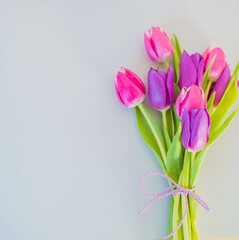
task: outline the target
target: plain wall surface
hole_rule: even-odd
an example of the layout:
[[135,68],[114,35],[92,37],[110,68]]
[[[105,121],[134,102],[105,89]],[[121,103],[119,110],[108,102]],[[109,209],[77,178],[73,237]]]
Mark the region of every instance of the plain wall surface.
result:
[[[0,1],[0,192],[0,240],[71,240],[88,239],[121,240],[158,239],[167,233],[169,199],[158,200],[140,217],[137,212],[145,207],[150,200],[139,191],[138,183],[141,176],[148,171],[161,171],[151,152],[142,139],[137,128],[134,110],[122,107],[115,96],[114,79],[121,66],[127,67],[140,76],[146,84],[149,66],[157,67],[146,55],[143,40],[143,33],[151,26],[161,25],[170,37],[176,32],[182,47],[190,53],[198,51],[202,52],[211,44],[223,48],[232,72],[239,58],[239,1],[233,1],[123,1],[75,1],[71,0],[47,1]],[[208,152],[196,187],[199,196],[209,204],[214,212],[210,213],[198,206],[198,228],[201,237],[239,237],[239,194],[238,190],[239,116],[237,116],[227,130]],[[153,177],[146,180],[144,185],[147,190],[156,193],[168,186],[164,179]]]

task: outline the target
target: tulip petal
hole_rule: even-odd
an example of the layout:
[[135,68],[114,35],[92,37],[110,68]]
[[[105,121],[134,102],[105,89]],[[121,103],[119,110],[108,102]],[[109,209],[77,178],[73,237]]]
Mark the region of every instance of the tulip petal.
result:
[[192,85],[192,86],[188,88],[183,99],[182,99],[179,110],[180,115],[184,110],[186,108],[187,108],[189,112],[192,109],[198,109],[205,108],[206,106],[206,99],[204,95],[204,93],[201,88],[195,85]]
[[144,36],[144,40],[146,51],[149,57],[154,61],[159,61],[159,59],[156,50],[155,52],[155,47],[152,41],[151,40],[151,29],[147,32],[145,32]]
[[185,109],[182,115],[182,123],[181,121],[182,127],[182,141],[183,145],[187,151],[189,149],[190,133],[190,127],[189,118],[189,114],[187,110],[188,109]]
[[227,87],[229,83],[231,78],[230,76],[230,72],[229,65],[227,65],[220,77],[217,81],[215,85],[210,94],[210,97],[212,93],[215,92],[215,95],[214,104],[212,105],[216,106],[218,105]]
[[116,77],[115,83],[116,93],[119,100],[124,106],[130,107],[134,107],[143,101],[146,91],[145,87],[143,83],[140,79],[139,77],[129,70],[124,68],[122,68],[118,73]]
[[182,88],[176,100],[175,105],[175,111],[178,117],[181,118],[181,114],[182,114],[180,110],[181,109],[180,104],[181,106],[181,102],[185,96],[185,94],[187,90],[187,88],[185,87],[183,88]]
[[166,60],[167,60],[167,58],[173,55],[174,51],[173,45],[172,44],[166,33],[159,27],[151,27],[146,33],[145,31],[144,37],[145,47],[148,54],[150,58],[154,61],[162,62]]
[[196,52],[196,53],[191,55],[191,58],[195,66],[197,67],[201,59],[200,55],[201,56],[200,54]]
[[225,55],[222,49],[220,48],[214,48],[213,50],[209,51],[209,49],[206,50],[204,55],[205,63],[205,70],[207,69],[211,62],[214,56],[216,55],[216,56],[209,74],[209,78],[211,81],[215,81],[219,78],[227,64],[225,59]]
[[171,107],[174,101],[174,71],[172,65],[171,65],[168,70],[167,75],[167,93],[168,91],[167,106],[170,107]]
[[190,147],[192,151],[196,152],[202,150],[205,146],[208,140],[210,126],[209,124],[210,118],[206,108],[204,109],[196,110],[192,110],[194,117],[193,115],[193,119],[191,119],[191,136]]
[[202,86],[203,75],[204,65],[204,59],[202,58],[197,67],[197,81],[196,85],[200,87]]
[[144,94],[146,93],[146,89],[144,84],[140,78],[134,73],[128,69],[124,68],[123,67],[121,71],[124,72],[131,81],[133,85],[137,86]]
[[161,72],[157,72],[155,69],[151,68],[148,74],[148,93],[149,101],[152,107],[158,110],[164,110],[166,105],[166,100],[167,94],[165,85],[166,79],[167,76],[165,72],[159,71]]
[[191,85],[196,84],[197,77],[197,73],[195,65],[192,59],[186,51],[184,50],[181,57],[180,65],[180,69],[179,84],[180,88],[186,87],[190,87]]
[[172,44],[167,35],[164,31],[165,30],[160,29],[160,27],[152,27],[153,31],[152,37],[152,41],[154,44],[156,52],[160,59],[160,61],[164,61],[169,57],[173,55],[174,51],[173,45]]

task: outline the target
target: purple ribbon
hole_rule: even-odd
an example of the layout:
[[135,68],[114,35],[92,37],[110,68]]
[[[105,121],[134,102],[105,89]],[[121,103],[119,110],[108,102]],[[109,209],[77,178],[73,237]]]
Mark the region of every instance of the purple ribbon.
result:
[[[141,214],[147,210],[154,202],[156,199],[165,198],[171,195],[176,194],[180,194],[184,195],[186,208],[183,216],[180,222],[173,232],[163,238],[165,239],[169,238],[176,233],[178,229],[182,226],[183,222],[184,221],[188,211],[188,202],[187,195],[189,195],[193,198],[203,207],[208,211],[211,212],[211,210],[207,204],[197,195],[192,191],[196,188],[188,189],[177,184],[174,180],[167,176],[158,172],[150,172],[145,174],[144,174],[140,180],[139,185],[140,189],[142,193],[150,198],[152,198],[151,202],[143,209],[138,213]],[[143,190],[142,185],[142,183],[145,177],[149,176],[150,175],[159,175],[167,179],[171,182],[173,183],[173,185],[167,188],[158,194],[157,195],[153,195],[149,194]]]

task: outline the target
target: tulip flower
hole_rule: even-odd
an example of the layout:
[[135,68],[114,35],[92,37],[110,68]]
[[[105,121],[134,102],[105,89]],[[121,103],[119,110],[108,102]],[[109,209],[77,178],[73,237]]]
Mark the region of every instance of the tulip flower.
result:
[[216,56],[209,74],[209,80],[213,82],[217,81],[218,79],[221,75],[223,71],[227,64],[225,59],[225,55],[222,49],[220,48],[215,48],[212,50],[211,51],[209,46],[204,53],[203,56],[205,63],[204,71],[206,71],[212,60],[215,55],[217,55]]
[[227,65],[220,77],[217,81],[215,85],[211,91],[210,96],[211,96],[213,92],[215,92],[215,96],[213,106],[216,107],[219,103],[224,94],[225,91],[231,79],[229,66]]
[[149,101],[152,107],[158,110],[165,110],[169,109],[172,105],[174,101],[174,73],[173,68],[174,67],[170,66],[167,73],[160,71],[159,72],[152,68],[150,70],[148,74],[148,93]]
[[192,109],[201,109],[206,107],[206,98],[204,93],[202,89],[199,87],[195,85],[193,85],[187,88],[187,87],[182,88],[179,94],[175,103],[175,110],[178,117],[181,118],[185,108],[187,111],[189,111]]
[[134,107],[142,102],[144,99],[146,91],[144,84],[138,76],[131,71],[125,68],[121,68],[121,71],[119,71],[116,77],[115,81],[115,85],[117,96],[119,100],[124,106],[129,107]]
[[163,62],[165,61],[174,54],[174,49],[172,44],[166,33],[159,27],[151,27],[144,35],[144,41],[146,50],[149,57],[154,61],[159,62]]
[[196,53],[190,56],[186,51],[183,51],[181,58],[180,64],[180,68],[179,85],[181,89],[184,87],[189,87],[192,85],[196,85],[200,87],[201,87],[202,81],[204,64],[204,60],[202,56],[198,53]]
[[201,108],[203,109],[193,109],[189,111],[186,108],[183,112],[182,117],[182,142],[186,150],[193,152],[196,152],[202,150],[205,146],[208,140],[209,136],[211,122],[209,114],[206,108]]

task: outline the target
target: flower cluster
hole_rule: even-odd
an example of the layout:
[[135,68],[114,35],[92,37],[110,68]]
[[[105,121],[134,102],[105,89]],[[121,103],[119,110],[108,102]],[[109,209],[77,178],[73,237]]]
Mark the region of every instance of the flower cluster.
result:
[[[159,163],[167,179],[174,182],[174,186],[179,186],[179,189],[170,192],[171,196],[175,192],[185,195],[185,199],[177,195],[171,199],[169,222],[169,235],[164,238],[169,238],[174,235],[173,239],[178,240],[194,240],[199,239],[196,224],[196,216],[197,212],[196,204],[191,197],[187,198],[187,194],[196,197],[198,203],[202,203],[193,191],[197,179],[201,168],[206,151],[212,144],[226,129],[236,114],[239,108],[235,110],[229,115],[238,97],[238,86],[237,79],[239,71],[239,63],[231,77],[229,66],[226,61],[224,51],[220,48],[207,48],[203,54],[197,52],[190,55],[186,50],[182,51],[176,35],[171,41],[161,27],[151,27],[144,35],[144,40],[146,51],[151,60],[160,63],[158,69],[149,68],[148,77],[148,99],[152,108],[161,112],[163,125],[163,133],[160,127],[150,113],[142,103],[146,96],[146,88],[142,80],[135,73],[123,67],[118,73],[115,80],[115,86],[118,99],[125,107],[135,107],[138,127],[143,138],[152,151]],[[150,206],[155,199],[162,197],[160,194],[156,196],[145,194],[153,198],[149,205],[140,212],[142,212]],[[188,199],[184,215],[185,206],[179,204],[179,201],[183,202]],[[167,71],[160,70],[164,63]],[[189,204],[190,211],[187,215],[187,208]],[[208,210],[207,205],[201,205]],[[183,230],[179,227],[183,224]],[[172,186],[167,189],[175,188]]]
[[[213,106],[216,107],[219,103],[231,79],[229,66],[227,65],[224,52],[221,48],[215,48],[210,51],[210,47],[206,49],[203,55],[197,53],[190,55],[184,50],[181,56],[178,85],[181,90],[176,100],[175,109],[177,116],[181,119],[182,129],[182,143],[187,150],[195,152],[202,150],[208,141],[211,121],[210,116],[206,107],[211,95],[215,92],[215,96]],[[165,111],[172,107],[174,103],[175,91],[174,67],[171,65],[166,72],[150,68],[148,75],[148,97],[151,105],[155,110]],[[121,103],[128,107],[134,107],[141,103],[145,97],[145,86],[138,76],[128,69],[123,68],[118,73],[116,78],[115,85],[118,98]],[[153,61],[166,63],[174,53],[174,48],[166,33],[159,27],[151,27],[144,35],[145,48],[148,55]],[[203,91],[202,86],[203,77],[211,62],[215,58],[210,70],[208,78],[208,88]],[[210,86],[213,82],[213,87]]]

